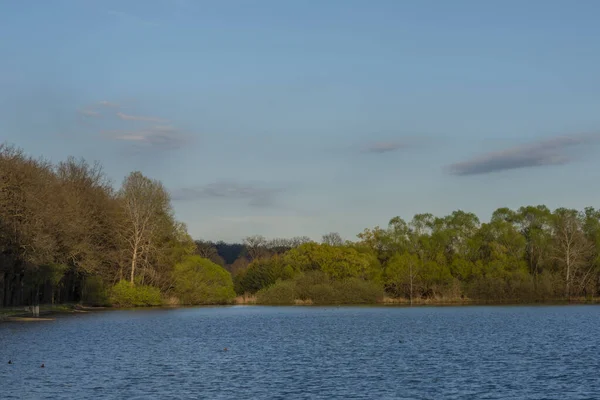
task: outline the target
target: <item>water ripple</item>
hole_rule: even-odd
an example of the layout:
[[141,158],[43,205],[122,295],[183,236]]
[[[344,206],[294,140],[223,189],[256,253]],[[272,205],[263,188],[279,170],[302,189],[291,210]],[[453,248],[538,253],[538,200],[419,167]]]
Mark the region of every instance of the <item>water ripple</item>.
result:
[[[452,307],[434,308],[320,307],[215,307],[161,310],[113,311],[61,317],[52,322],[0,324],[0,399],[70,399],[74,398],[131,399],[240,399],[523,399],[593,399],[600,393],[600,361],[597,355],[600,348],[600,307],[584,306],[558,307]],[[13,365],[5,364],[11,358]]]

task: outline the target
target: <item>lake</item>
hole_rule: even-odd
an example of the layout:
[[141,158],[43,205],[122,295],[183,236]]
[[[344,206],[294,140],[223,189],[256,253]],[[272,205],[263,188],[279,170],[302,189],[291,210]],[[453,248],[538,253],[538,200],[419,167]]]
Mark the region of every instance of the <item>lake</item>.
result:
[[591,399],[600,396],[600,306],[348,307],[280,307],[234,306],[218,307],[108,311],[59,316],[53,321],[0,323],[0,399],[81,399],[85,398],[122,399],[334,399]]

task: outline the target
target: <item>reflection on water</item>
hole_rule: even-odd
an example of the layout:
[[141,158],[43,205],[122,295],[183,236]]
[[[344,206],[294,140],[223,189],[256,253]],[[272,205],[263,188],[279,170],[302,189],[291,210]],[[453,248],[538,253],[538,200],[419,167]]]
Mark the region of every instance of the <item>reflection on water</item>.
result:
[[549,307],[431,307],[409,308],[359,307],[217,307],[158,310],[112,311],[59,317],[49,322],[0,324],[0,399],[69,398],[160,399],[179,398],[234,399],[358,398],[371,399],[590,399],[600,394],[600,306],[553,306]]

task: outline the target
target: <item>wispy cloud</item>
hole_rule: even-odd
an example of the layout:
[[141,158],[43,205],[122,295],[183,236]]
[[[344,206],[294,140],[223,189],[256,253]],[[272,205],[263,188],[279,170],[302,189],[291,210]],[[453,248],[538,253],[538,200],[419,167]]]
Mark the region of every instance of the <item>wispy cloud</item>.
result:
[[288,224],[294,226],[312,220],[317,220],[318,217],[307,215],[247,215],[249,216],[233,217],[217,217],[220,221],[238,224],[276,224]]
[[155,126],[147,128],[133,131],[117,130],[103,131],[102,135],[107,138],[120,141],[131,142],[132,144],[164,149],[174,149],[183,147],[187,142],[187,137],[173,126]]
[[569,163],[575,158],[575,154],[567,154],[569,149],[589,144],[600,141],[600,135],[596,134],[580,134],[578,135],[568,135],[550,138],[525,145],[518,146],[500,151],[492,152],[483,155],[466,161],[453,164],[447,167],[451,174],[462,176],[469,175],[485,174],[507,170],[544,166],[561,165]]
[[393,152],[405,148],[408,144],[397,141],[395,142],[375,142],[368,145],[364,147],[362,151],[365,153],[382,153]]
[[202,186],[187,188],[183,188],[176,190],[171,193],[174,200],[184,201],[213,198],[241,200],[247,201],[249,205],[260,207],[271,206],[275,200],[275,196],[282,190],[277,188],[269,188],[251,184],[243,184],[232,182],[216,182]]
[[101,115],[98,111],[86,109],[82,110],[78,110],[77,112],[81,115],[88,117],[98,117]]
[[[88,126],[92,124],[102,137],[127,144],[133,152],[139,154],[148,150],[158,151],[163,150],[169,150],[181,148],[190,141],[190,136],[167,120],[158,117],[127,114],[120,111],[120,105],[114,102],[103,100],[81,108],[77,113],[87,118],[83,119]],[[137,126],[133,127],[131,122],[135,122]]]
[[167,122],[169,121],[160,118],[149,116],[141,116],[131,115],[125,114],[121,112],[117,112],[116,114],[118,118],[122,120],[133,121],[154,122],[160,123]]
[[98,101],[98,105],[103,107],[112,108],[118,108],[119,106],[120,105],[109,101],[104,100],[99,102]]

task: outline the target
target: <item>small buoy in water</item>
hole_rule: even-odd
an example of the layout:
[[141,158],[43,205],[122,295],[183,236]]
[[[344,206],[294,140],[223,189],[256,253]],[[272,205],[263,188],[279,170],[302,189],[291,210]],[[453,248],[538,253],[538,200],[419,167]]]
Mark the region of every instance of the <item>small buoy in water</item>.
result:
[[10,360],[9,359],[8,364],[12,364],[12,360]]
[[45,368],[45,365],[43,364],[41,364],[40,368]]
[[228,351],[228,348],[225,347],[223,350],[224,351]]

